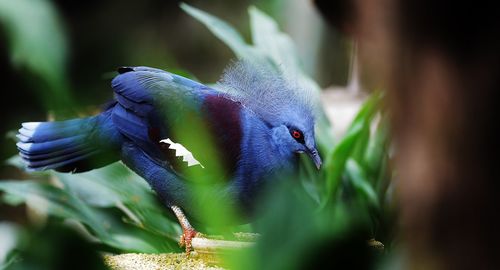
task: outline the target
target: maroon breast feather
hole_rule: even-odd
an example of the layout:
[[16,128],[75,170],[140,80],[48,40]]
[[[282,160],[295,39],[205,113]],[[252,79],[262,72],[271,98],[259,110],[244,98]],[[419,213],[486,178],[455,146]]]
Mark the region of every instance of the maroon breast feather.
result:
[[206,120],[207,126],[213,135],[215,144],[217,151],[227,173],[231,175],[235,173],[237,165],[241,152],[242,129],[241,122],[241,104],[226,97],[218,95],[210,95],[206,97],[202,106],[202,112]]

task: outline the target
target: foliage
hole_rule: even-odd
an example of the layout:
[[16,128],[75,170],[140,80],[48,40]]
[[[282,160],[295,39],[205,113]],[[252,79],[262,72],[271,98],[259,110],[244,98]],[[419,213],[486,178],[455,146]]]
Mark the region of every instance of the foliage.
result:
[[[164,216],[164,209],[157,201],[147,185],[140,177],[133,173],[121,164],[117,163],[102,169],[80,174],[71,175],[53,172],[43,173],[44,179],[24,181],[0,181],[0,190],[4,191],[11,196],[16,196],[17,200],[9,199],[7,203],[25,202],[29,207],[40,213],[47,213],[52,216],[62,219],[70,219],[85,225],[86,234],[95,236],[103,243],[117,249],[132,252],[145,252],[156,253],[172,250],[176,245],[177,236],[180,232],[175,223]],[[57,180],[57,184],[53,184]]]
[[[391,218],[387,192],[391,175],[387,165],[389,159],[388,150],[387,125],[380,109],[383,95],[376,91],[364,104],[353,121],[346,135],[335,144],[330,132],[331,128],[320,103],[320,87],[303,72],[292,41],[286,34],[280,31],[272,19],[253,6],[249,10],[253,44],[248,44],[237,31],[225,22],[201,10],[182,4],[184,10],[203,24],[232,50],[237,57],[249,59],[280,69],[286,76],[295,78],[302,87],[309,89],[313,99],[317,102],[317,133],[319,150],[324,160],[324,167],[318,172],[307,158],[303,157],[299,181],[286,181],[285,185],[278,184],[263,198],[259,208],[263,218],[255,222],[255,228],[263,234],[256,249],[227,257],[229,264],[235,268],[292,269],[313,261],[326,250],[337,253],[332,259],[341,261],[349,259],[349,252],[361,253],[355,260],[368,259],[363,263],[371,263],[372,253],[366,250],[366,240],[374,238],[391,241],[386,229]],[[23,181],[14,180],[0,181],[0,190],[4,192],[3,202],[12,205],[23,203],[40,213],[44,213],[54,219],[60,221],[70,220],[88,238],[115,252],[141,252],[152,253],[180,251],[176,242],[181,229],[174,219],[169,218],[166,209],[159,204],[146,182],[119,162],[103,168],[80,174],[63,174],[54,172],[34,173],[30,175],[32,179]],[[55,26],[49,35],[25,36],[24,24],[15,13],[2,12],[0,7],[0,19],[10,34],[11,50],[17,59],[24,59],[27,66],[40,76],[54,83],[50,87],[59,94],[67,95],[61,92],[64,76],[63,59],[57,61],[56,68],[49,71],[45,65],[44,50],[51,51],[45,46],[34,46],[34,51],[24,49],[25,43],[36,44],[40,41],[46,42],[52,34],[58,46],[64,46],[62,30]],[[50,10],[44,17],[50,25],[56,25]],[[35,1],[47,10],[52,9],[46,1]],[[22,168],[17,157],[9,161],[12,165]],[[34,53],[43,60],[31,63],[28,59],[35,59]],[[9,6],[7,1],[0,0],[0,6]]]

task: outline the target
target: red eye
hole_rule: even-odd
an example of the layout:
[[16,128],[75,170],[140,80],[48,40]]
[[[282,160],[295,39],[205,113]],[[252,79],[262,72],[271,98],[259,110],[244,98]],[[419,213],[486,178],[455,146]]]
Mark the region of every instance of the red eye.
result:
[[292,133],[292,135],[295,139],[299,139],[303,136],[302,135],[299,131],[294,130]]

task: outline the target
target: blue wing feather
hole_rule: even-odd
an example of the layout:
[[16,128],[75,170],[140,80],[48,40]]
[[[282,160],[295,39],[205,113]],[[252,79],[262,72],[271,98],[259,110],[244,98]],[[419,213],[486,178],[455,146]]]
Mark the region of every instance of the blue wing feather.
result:
[[[162,70],[146,67],[134,67],[128,72],[116,76],[111,83],[115,93],[115,97],[118,103],[113,110],[113,122],[120,132],[143,149],[149,155],[154,158],[164,159],[158,139],[170,138],[174,137],[171,131],[174,126],[182,121],[182,116],[189,114],[200,114],[200,107],[205,96],[209,93],[217,93],[217,91],[197,82]],[[151,131],[158,131],[156,135],[151,137]]]
[[18,135],[19,141],[17,145],[20,155],[26,163],[29,170],[38,170],[55,169],[59,171],[75,171],[79,172],[106,165],[116,160],[116,156],[106,153],[114,151],[121,142],[121,136],[116,130],[110,120],[110,111],[105,111],[99,115],[91,117],[55,122],[37,122],[23,123]]
[[152,141],[149,136],[149,132],[150,126],[148,120],[135,114],[131,111],[124,108],[119,104],[114,107],[113,113],[113,121],[120,132],[126,137],[140,147],[147,153],[152,157],[156,158],[161,159],[161,154],[160,149],[158,149],[157,142]]

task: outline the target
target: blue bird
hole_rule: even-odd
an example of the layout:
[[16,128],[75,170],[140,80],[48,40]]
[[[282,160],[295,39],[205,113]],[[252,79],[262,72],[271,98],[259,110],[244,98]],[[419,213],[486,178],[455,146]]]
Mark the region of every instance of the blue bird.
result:
[[[183,230],[180,243],[185,246],[188,254],[191,248],[191,239],[198,234],[189,222],[187,216],[197,219],[203,200],[216,199],[250,212],[254,199],[264,184],[282,172],[293,172],[298,166],[298,153],[307,153],[319,170],[321,159],[315,145],[313,107],[303,90],[289,82],[283,75],[273,69],[254,65],[244,60],[230,64],[215,87],[209,87],[189,79],[158,69],[147,67],[123,67],[118,69],[118,75],[111,81],[115,99],[99,114],[91,117],[53,122],[24,122],[17,136],[19,140],[17,144],[20,155],[27,165],[27,169],[36,171],[52,169],[63,172],[83,172],[106,165],[119,160],[147,181],[164,205],[171,209],[176,216]],[[189,194],[193,183],[199,183],[189,178],[190,170],[201,172],[195,175],[216,175],[225,179],[217,182],[211,182],[217,191],[215,196],[204,198],[194,198]]]

